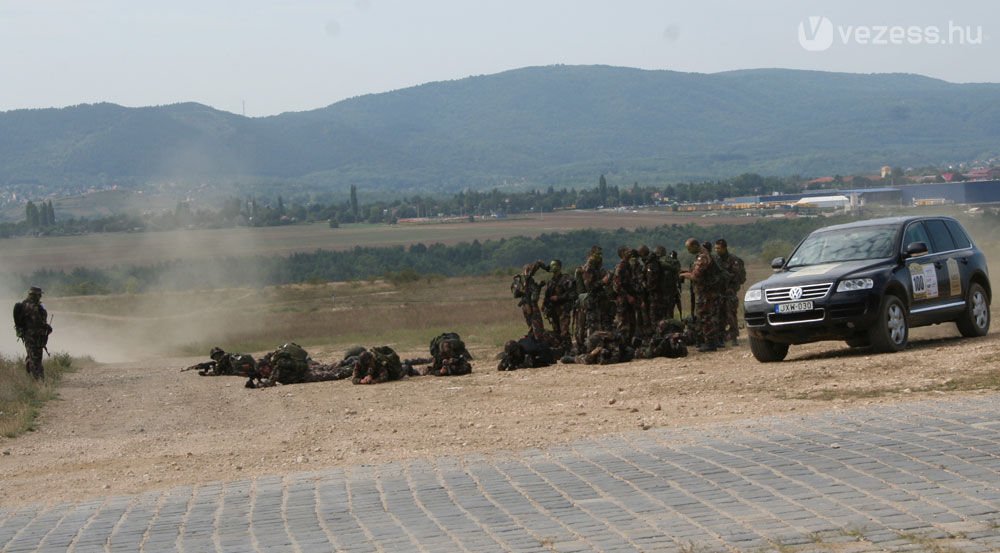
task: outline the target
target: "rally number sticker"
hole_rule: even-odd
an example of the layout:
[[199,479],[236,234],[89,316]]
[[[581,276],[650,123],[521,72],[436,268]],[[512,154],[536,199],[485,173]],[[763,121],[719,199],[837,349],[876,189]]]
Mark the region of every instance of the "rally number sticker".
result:
[[939,296],[938,287],[937,274],[935,268],[932,264],[924,265],[914,263],[909,266],[912,281],[913,297],[915,300],[919,300],[935,298]]

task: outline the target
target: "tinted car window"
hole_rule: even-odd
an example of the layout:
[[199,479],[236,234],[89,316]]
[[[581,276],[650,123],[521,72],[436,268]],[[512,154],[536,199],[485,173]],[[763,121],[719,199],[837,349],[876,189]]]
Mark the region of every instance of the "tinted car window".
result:
[[856,260],[879,259],[891,257],[894,241],[898,233],[898,226],[875,226],[873,227],[855,227],[826,231],[815,232],[807,237],[794,253],[788,263],[787,267],[803,266]]
[[955,244],[956,248],[961,249],[969,248],[972,246],[971,241],[960,224],[955,221],[945,220],[945,223],[950,232]]
[[904,252],[909,244],[916,242],[923,242],[927,247],[929,252],[933,252],[933,245],[922,222],[916,222],[909,225],[906,230],[902,244]]
[[927,220],[924,223],[930,235],[934,252],[945,252],[955,250],[956,246],[943,220]]

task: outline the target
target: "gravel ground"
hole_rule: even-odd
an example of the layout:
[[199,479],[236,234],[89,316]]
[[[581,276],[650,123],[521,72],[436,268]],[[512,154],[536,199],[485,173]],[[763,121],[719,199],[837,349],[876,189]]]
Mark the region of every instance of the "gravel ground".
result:
[[[30,503],[51,503],[168,488],[172,486],[469,452],[494,453],[656,427],[693,426],[772,415],[804,413],[939,394],[977,393],[965,379],[997,373],[1000,345],[996,333],[978,340],[960,340],[951,324],[912,332],[910,349],[897,354],[877,355],[863,349],[851,350],[839,342],[793,347],[788,360],[778,364],[757,364],[746,345],[713,353],[604,366],[563,365],[511,372],[496,372],[493,351],[476,351],[473,375],[447,378],[421,377],[375,386],[355,386],[346,381],[276,387],[262,390],[244,389],[242,379],[234,377],[207,378],[177,369],[202,359],[172,359],[98,366],[67,375],[59,399],[47,404],[36,431],[14,439],[0,438],[0,503],[6,507]],[[323,361],[338,357],[336,351],[320,351],[313,356]],[[400,352],[409,357],[423,352]]]

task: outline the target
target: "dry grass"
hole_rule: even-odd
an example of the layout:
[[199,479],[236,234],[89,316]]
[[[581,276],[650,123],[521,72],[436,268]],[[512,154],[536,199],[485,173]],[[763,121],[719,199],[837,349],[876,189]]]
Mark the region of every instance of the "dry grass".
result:
[[57,397],[57,388],[63,374],[73,369],[72,360],[68,354],[57,354],[43,361],[46,378],[44,382],[38,382],[25,372],[23,358],[8,358],[0,356],[0,434],[10,439],[27,431],[33,431],[35,420],[45,402]]

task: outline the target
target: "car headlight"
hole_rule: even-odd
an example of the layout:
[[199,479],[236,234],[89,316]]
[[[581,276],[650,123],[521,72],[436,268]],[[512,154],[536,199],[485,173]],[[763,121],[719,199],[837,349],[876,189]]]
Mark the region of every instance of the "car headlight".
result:
[[762,290],[759,288],[747,290],[744,297],[744,302],[751,302],[760,301],[762,298]]
[[869,278],[860,278],[856,279],[849,279],[840,281],[837,287],[837,292],[847,292],[871,289],[874,284],[873,279]]

